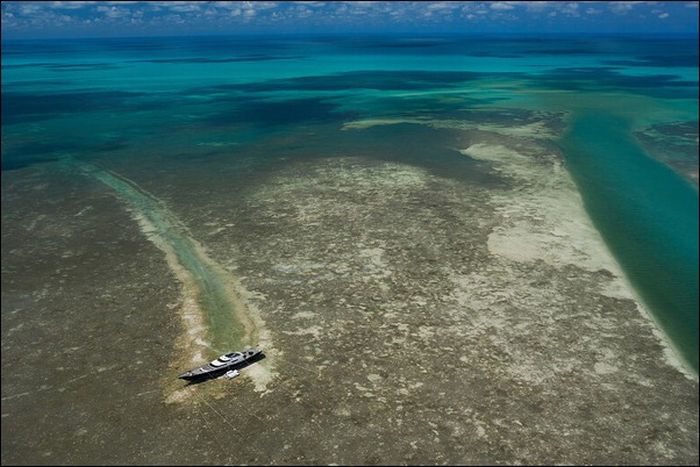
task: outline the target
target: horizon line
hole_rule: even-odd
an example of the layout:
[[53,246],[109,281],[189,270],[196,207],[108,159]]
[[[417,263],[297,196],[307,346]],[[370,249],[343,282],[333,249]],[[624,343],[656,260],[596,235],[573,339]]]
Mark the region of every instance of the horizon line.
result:
[[251,32],[178,34],[164,35],[160,34],[148,35],[111,35],[97,36],[93,35],[77,36],[5,37],[5,33],[0,35],[0,42],[43,40],[68,40],[133,39],[155,39],[159,38],[166,39],[220,37],[259,37],[263,36],[274,37],[313,37],[324,36],[328,37],[349,36],[356,36],[361,37],[395,35],[412,36],[480,37],[487,36],[525,36],[529,37],[550,36],[585,36],[630,37],[698,36],[698,31],[681,32],[619,31],[610,32],[598,31],[545,31],[541,32],[521,31],[506,32],[486,31],[475,32],[455,31],[371,31],[358,32],[346,31],[341,32],[331,31],[307,32]]

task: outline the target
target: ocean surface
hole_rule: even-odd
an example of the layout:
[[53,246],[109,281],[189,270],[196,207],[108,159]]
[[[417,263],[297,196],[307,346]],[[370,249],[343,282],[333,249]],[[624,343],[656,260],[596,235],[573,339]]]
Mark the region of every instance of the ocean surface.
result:
[[[313,37],[249,37],[139,38],[2,42],[2,169],[11,181],[12,173],[32,165],[59,161],[67,155],[85,162],[153,158],[155,163],[175,167],[184,179],[189,165],[230,151],[232,158],[271,134],[302,131],[315,125],[339,125],[354,120],[384,118],[478,118],[479,113],[492,120],[496,114],[488,109],[522,108],[569,113],[570,122],[561,139],[567,166],[577,182],[593,219],[631,280],[694,369],[698,368],[698,188],[650,157],[633,137],[633,131],[661,123],[697,122],[697,42],[691,37],[571,37],[549,38],[519,37]],[[453,155],[404,154],[408,162],[459,169],[459,160]],[[388,125],[376,138],[395,137]]]
[[[245,341],[245,332],[227,319],[228,309],[236,304],[224,276],[225,261],[207,248],[207,239],[191,234],[222,212],[236,220],[236,199],[262,187],[276,187],[274,174],[290,164],[350,157],[408,165],[480,190],[502,191],[508,182],[453,144],[462,130],[503,129],[518,123],[523,138],[535,137],[544,119],[555,132],[547,141],[574,180],[595,227],[657,323],[689,368],[698,371],[698,45],[696,36],[313,36],[170,37],[2,41],[2,175],[5,194],[35,179],[38,170],[55,182],[41,199],[3,203],[3,226],[52,206],[78,209],[75,219],[85,219],[80,198],[90,195],[92,209],[100,204],[100,183],[116,194],[124,205],[183,267],[177,277],[199,290],[212,350],[224,352]],[[96,272],[101,258],[116,254],[117,244],[106,240],[108,233],[127,236],[134,225],[105,209],[99,222],[78,228],[93,243]],[[155,283],[168,277],[148,278],[125,266],[125,270],[103,271],[105,275],[84,271],[98,296],[101,284],[138,283],[143,294],[169,306],[176,300]],[[6,253],[32,255],[32,244],[17,237],[3,254],[3,278],[28,294],[12,300],[12,308],[31,294],[51,294],[30,276],[16,276],[5,270]],[[116,333],[140,333],[138,325],[123,324],[118,316],[100,316],[100,310],[84,310],[82,318],[94,330],[109,322]],[[42,232],[57,245],[73,224],[56,222]],[[153,338],[169,350],[176,333],[173,329]],[[144,253],[125,239],[122,248],[135,258]],[[65,257],[67,270],[87,265],[69,265],[71,252],[57,249],[52,254]],[[228,245],[236,255],[261,256],[266,252],[242,251]],[[134,312],[123,305],[125,320]],[[98,457],[107,463],[121,458]],[[3,298],[3,314],[11,312]],[[429,203],[434,211],[448,208]],[[104,303],[114,303],[105,291]],[[153,461],[144,454],[135,460]]]

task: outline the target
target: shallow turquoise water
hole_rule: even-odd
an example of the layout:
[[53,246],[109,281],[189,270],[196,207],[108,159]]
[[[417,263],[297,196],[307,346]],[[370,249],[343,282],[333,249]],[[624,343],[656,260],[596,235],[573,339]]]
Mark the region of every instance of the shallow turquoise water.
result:
[[658,322],[672,338],[691,367],[698,369],[698,194],[693,187],[664,165],[648,157],[631,136],[629,123],[621,118],[599,112],[578,113],[573,119],[572,125],[562,141],[569,169],[581,191],[589,213],[631,281],[651,308]]

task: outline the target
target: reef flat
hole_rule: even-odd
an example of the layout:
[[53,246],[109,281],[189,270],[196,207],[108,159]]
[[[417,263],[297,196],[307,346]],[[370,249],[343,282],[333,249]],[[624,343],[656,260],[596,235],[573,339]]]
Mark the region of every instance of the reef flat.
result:
[[698,142],[698,129],[697,122],[680,122],[673,124],[661,124],[652,126],[636,133],[637,138],[641,141],[648,153],[667,164],[691,182],[697,189],[698,183],[698,155],[699,151]]
[[[218,411],[249,419],[278,429],[247,444],[248,461],[283,462],[429,462],[433,456],[451,462],[507,460],[511,462],[601,462],[605,459],[692,463],[697,449],[694,434],[697,381],[688,376],[634,294],[587,215],[578,191],[563,165],[563,157],[546,139],[513,137],[483,131],[459,132],[432,139],[455,149],[454,157],[483,170],[482,184],[466,183],[439,170],[382,159],[380,155],[316,157],[293,163],[284,148],[295,144],[291,138],[270,141],[259,150],[280,155],[268,164],[263,183],[242,183],[252,170],[246,161],[214,160],[187,173],[192,186],[207,186],[192,204],[192,191],[168,190],[166,195],[197,238],[205,238],[212,258],[235,269],[245,287],[256,292],[251,301],[264,317],[275,341],[280,372],[253,409],[228,398],[212,401]],[[281,435],[289,447],[277,455],[268,450]],[[321,135],[304,146],[309,152],[327,147]],[[147,172],[132,166],[133,175]],[[419,132],[410,125],[405,134]]]

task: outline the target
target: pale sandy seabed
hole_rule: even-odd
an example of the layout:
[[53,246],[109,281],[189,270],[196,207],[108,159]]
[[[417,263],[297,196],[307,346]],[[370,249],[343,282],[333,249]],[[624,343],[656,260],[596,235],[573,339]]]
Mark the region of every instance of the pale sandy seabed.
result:
[[[493,173],[502,182],[490,188],[436,175],[420,167],[365,158],[360,155],[292,161],[279,166],[262,183],[227,197],[226,170],[207,180],[208,199],[193,201],[188,190],[159,192],[141,174],[123,174],[164,202],[202,246],[207,260],[226,271],[244,305],[264,323],[270,360],[244,371],[250,377],[180,389],[166,377],[124,389],[128,411],[140,410],[145,418],[104,422],[93,414],[71,424],[77,433],[87,430],[94,446],[109,439],[117,427],[149,434],[114,440],[110,455],[76,439],[71,455],[47,440],[36,440],[30,457],[19,456],[17,446],[27,447],[21,429],[3,449],[3,461],[98,461],[277,463],[698,463],[697,378],[684,371],[595,230],[559,154],[544,142],[553,134],[543,123],[520,128],[464,127],[466,143],[454,151]],[[140,260],[132,259],[134,269],[147,257],[150,265],[180,298],[157,299],[151,307],[165,315],[179,308],[181,317],[162,342],[169,350],[168,369],[191,363],[207,351],[202,319],[189,276],[138,212],[141,229],[161,250],[147,247],[128,225],[123,234],[143,252]],[[3,431],[21,411],[25,398],[3,379]],[[41,215],[16,223],[14,236],[49,228]],[[21,244],[11,241],[3,251],[8,268],[20,269]],[[15,185],[21,192],[52,190],[38,169],[33,180]],[[45,299],[37,295],[4,300],[3,310],[11,311]],[[89,222],[100,210],[81,211],[75,199],[75,222]],[[348,123],[346,132],[401,121]],[[87,387],[66,396],[92,400],[100,390]],[[109,204],[115,197],[108,189],[93,187],[100,194],[95,203]],[[9,332],[22,325],[3,313],[3,328]],[[238,433],[226,438],[226,449],[221,449],[221,430]],[[60,412],[58,401],[46,412],[49,419]],[[451,127],[449,122],[414,122],[439,127]],[[162,274],[163,251],[172,276]],[[132,396],[151,390],[147,398]]]

